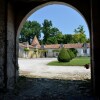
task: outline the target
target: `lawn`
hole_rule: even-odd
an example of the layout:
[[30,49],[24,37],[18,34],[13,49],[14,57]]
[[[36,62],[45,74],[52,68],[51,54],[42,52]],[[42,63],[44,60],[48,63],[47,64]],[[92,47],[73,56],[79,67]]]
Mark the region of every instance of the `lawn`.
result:
[[48,65],[55,66],[84,66],[85,64],[89,64],[90,62],[90,57],[77,57],[73,59],[69,62],[65,62],[53,61],[48,63]]

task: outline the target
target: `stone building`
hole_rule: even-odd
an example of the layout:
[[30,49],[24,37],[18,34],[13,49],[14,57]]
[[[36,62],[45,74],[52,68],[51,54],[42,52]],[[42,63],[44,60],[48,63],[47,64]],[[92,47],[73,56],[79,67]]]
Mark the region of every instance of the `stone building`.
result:
[[[26,57],[28,58],[32,58],[36,57],[34,58],[41,57],[57,57],[59,53],[59,50],[63,47],[67,49],[69,49],[73,48],[77,50],[77,56],[90,56],[90,44],[88,43],[77,43],[73,44],[75,43],[71,44],[56,44],[44,45],[40,45],[40,44],[36,36],[35,36],[31,44],[32,45],[28,45],[26,41],[26,45],[25,43],[19,43],[19,57],[26,58]],[[27,54],[25,50],[24,52],[24,48],[29,48],[30,50],[28,52],[28,56]],[[46,52],[41,52],[43,50]],[[34,52],[35,51],[37,52]]]

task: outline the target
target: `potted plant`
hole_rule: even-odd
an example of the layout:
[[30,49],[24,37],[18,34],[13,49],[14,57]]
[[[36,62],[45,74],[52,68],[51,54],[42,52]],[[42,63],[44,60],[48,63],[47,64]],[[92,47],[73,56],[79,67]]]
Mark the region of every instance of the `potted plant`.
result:
[[25,57],[28,58],[28,56],[29,48],[25,47],[24,49],[25,53]]
[[24,51],[27,52],[29,51],[29,48],[24,48]]
[[89,64],[86,64],[83,66],[87,69],[89,69]]

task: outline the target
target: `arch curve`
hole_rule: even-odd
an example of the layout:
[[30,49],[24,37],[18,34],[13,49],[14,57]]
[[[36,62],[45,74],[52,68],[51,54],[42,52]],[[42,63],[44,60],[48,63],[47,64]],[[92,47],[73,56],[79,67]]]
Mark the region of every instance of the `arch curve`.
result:
[[[75,7],[70,4],[64,2],[56,1],[49,1],[51,2],[46,2],[48,3],[41,4],[38,6],[29,11],[23,18],[22,21],[21,21],[17,31],[17,38],[18,38],[21,30],[25,21],[26,21],[28,17],[32,15],[33,13],[42,8],[46,6],[55,4],[67,6],[78,12],[80,15],[81,17],[82,15],[82,17],[86,23],[87,27],[88,27],[89,33],[90,33],[89,26],[87,21],[85,17],[81,12],[82,11],[80,11]],[[89,34],[89,35],[90,35],[91,34]]]

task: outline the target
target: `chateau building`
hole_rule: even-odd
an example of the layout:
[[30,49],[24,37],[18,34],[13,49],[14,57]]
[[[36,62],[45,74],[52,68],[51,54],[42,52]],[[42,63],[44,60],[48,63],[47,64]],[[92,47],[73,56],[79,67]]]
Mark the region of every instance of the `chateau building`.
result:
[[[67,49],[73,48],[77,50],[77,56],[90,56],[90,44],[88,43],[80,43],[66,44],[54,44],[44,45],[40,45],[40,44],[36,36],[35,36],[30,46],[28,43],[28,42],[23,43],[19,43],[19,57],[25,58],[24,57],[30,58],[45,57],[57,57],[59,53],[59,50],[63,47]],[[30,50],[26,50],[25,52],[25,48],[27,48]]]

